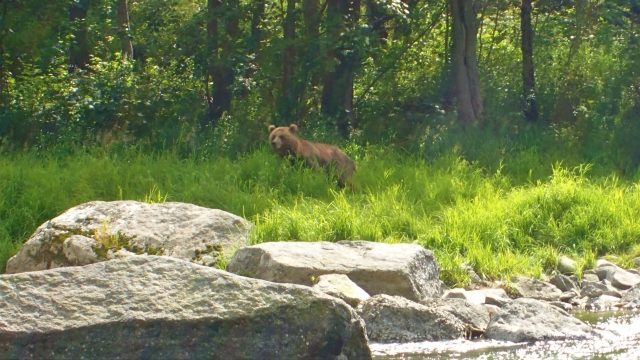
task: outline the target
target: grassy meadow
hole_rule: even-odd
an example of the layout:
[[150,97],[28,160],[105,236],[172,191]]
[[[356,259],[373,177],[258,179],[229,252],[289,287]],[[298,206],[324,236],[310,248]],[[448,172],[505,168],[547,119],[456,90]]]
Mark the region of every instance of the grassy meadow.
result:
[[0,158],[0,270],[40,224],[73,206],[92,200],[180,201],[228,211],[245,217],[256,224],[250,236],[252,243],[283,240],[303,241],[357,239],[385,242],[414,242],[434,251],[442,271],[442,278],[449,286],[464,285],[469,279],[460,264],[467,263],[486,279],[506,279],[515,274],[537,276],[553,272],[558,256],[565,254],[577,260],[583,270],[592,266],[598,257],[606,255],[622,265],[629,265],[632,258],[640,255],[640,184],[634,180],[602,175],[588,165],[565,166],[527,151],[482,165],[477,161],[470,162],[454,150],[429,160],[395,150],[371,146],[346,148],[359,165],[353,189],[339,190],[321,173],[282,161],[265,147],[236,158],[181,156],[172,151],[153,154],[133,149],[116,151],[94,150],[44,155],[33,152],[6,154]]

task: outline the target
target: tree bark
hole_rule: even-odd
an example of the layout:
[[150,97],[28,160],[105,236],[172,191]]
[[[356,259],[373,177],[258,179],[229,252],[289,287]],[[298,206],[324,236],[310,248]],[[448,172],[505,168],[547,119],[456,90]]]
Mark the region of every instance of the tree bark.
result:
[[254,6],[251,21],[251,27],[250,31],[251,35],[250,44],[250,51],[257,52],[260,47],[260,43],[262,39],[263,33],[260,24],[264,16],[265,10],[265,0],[254,0]]
[[2,9],[0,13],[0,74],[0,108],[4,108],[9,102],[8,78],[7,69],[6,63],[9,57],[6,50],[5,46],[5,42],[7,31],[6,24],[6,20],[8,12],[8,5],[5,0],[2,4]]
[[537,121],[539,116],[536,99],[535,76],[535,72],[533,52],[533,38],[532,17],[532,0],[522,0],[521,7],[521,47],[523,59],[522,75],[523,81],[523,95],[524,105],[523,112],[526,120],[533,122]]
[[[207,4],[208,8],[207,25],[207,38],[208,58],[206,87],[208,107],[208,114],[207,121],[212,127],[216,127],[219,120],[226,111],[230,110],[232,99],[232,86],[235,78],[232,67],[229,60],[232,49],[232,44],[238,33],[238,16],[235,2],[231,2],[231,5],[224,4],[222,0],[208,0]],[[213,89],[211,92],[208,83],[213,82]],[[220,18],[224,26],[221,32],[220,25]]]
[[69,71],[72,72],[78,69],[87,69],[89,62],[88,27],[86,18],[90,4],[90,0],[74,0],[71,4],[69,12],[69,19],[73,29],[72,32],[73,37],[70,45],[69,54]]
[[131,38],[129,19],[128,4],[128,0],[117,0],[117,27],[118,25],[117,33],[121,43],[121,48],[122,60],[125,61],[128,59],[133,59],[133,46]]
[[452,71],[453,79],[452,83],[453,89],[452,93],[458,114],[458,119],[464,124],[468,124],[481,121],[483,117],[483,108],[478,71],[477,58],[477,26],[475,2],[467,0],[451,0],[452,24]]
[[283,56],[283,65],[281,89],[278,109],[279,117],[289,123],[291,119],[295,119],[295,110],[297,106],[296,94],[298,94],[297,87],[295,83],[296,53],[295,45],[296,37],[295,24],[296,26],[296,0],[287,0],[287,6],[286,13],[283,25],[283,33],[285,46]]
[[328,53],[329,60],[337,63],[325,76],[322,97],[322,114],[335,119],[338,132],[343,139],[349,139],[350,129],[354,119],[353,108],[353,88],[356,70],[359,65],[359,57],[354,48],[355,46],[345,36],[357,23],[360,13],[360,0],[327,0],[327,33],[329,37],[329,43],[341,44],[341,46],[330,49]]

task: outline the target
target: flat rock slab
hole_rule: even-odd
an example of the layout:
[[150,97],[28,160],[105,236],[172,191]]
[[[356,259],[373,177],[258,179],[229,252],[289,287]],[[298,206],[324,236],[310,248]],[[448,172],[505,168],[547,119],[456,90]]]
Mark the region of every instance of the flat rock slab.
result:
[[562,294],[562,292],[559,288],[552,284],[547,282],[527,277],[518,276],[513,279],[512,288],[520,297],[532,298],[547,301],[557,301]]
[[493,315],[486,330],[485,335],[488,339],[518,342],[548,340],[583,339],[595,335],[591,327],[560,309],[546,302],[527,298],[519,298],[505,304],[497,313]]
[[367,335],[372,342],[386,343],[395,342],[411,342],[453,340],[463,337],[465,333],[465,325],[457,318],[448,312],[431,305],[415,303],[402,297],[379,294],[372,297],[365,301],[359,309],[359,313],[366,323]]
[[340,300],[303,286],[278,284],[242,277],[174,258],[153,256],[133,256],[79,267],[70,267],[0,276],[0,357],[15,359],[45,359],[49,358],[72,359],[189,359],[197,358],[220,359],[333,359],[339,355],[350,359],[367,359],[371,357],[362,321],[351,307]]
[[337,243],[325,242],[270,242],[243,248],[237,251],[227,267],[229,271],[240,275],[283,283],[293,283],[311,286],[314,279],[324,274],[344,274],[370,295],[381,294],[397,295],[416,301],[431,297],[438,297],[441,292],[438,267],[432,252],[416,244],[391,244],[362,241],[341,241]]
[[15,256],[8,260],[6,273],[13,273],[87,264],[108,259],[107,253],[124,249],[137,254],[165,255],[187,260],[204,265],[213,265],[224,257],[228,257],[238,248],[246,245],[251,224],[241,217],[216,209],[211,209],[185,203],[172,202],[153,204],[134,201],[94,201],[74,207],[41,225]]

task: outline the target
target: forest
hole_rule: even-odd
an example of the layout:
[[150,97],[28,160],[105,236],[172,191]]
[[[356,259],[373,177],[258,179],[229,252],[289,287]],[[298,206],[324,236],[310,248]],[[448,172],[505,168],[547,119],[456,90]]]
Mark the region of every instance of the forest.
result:
[[[2,0],[0,8],[0,269],[39,225],[68,208],[90,200],[184,201],[233,212],[254,222],[251,241],[359,239],[392,242],[415,242],[435,251],[446,283],[457,286],[468,282],[467,265],[487,279],[505,279],[517,273],[539,276],[553,271],[560,255],[572,256],[586,270],[602,255],[624,266],[640,254],[640,62],[640,1],[636,0],[206,0]],[[339,145],[358,163],[354,188],[341,190],[316,171],[280,161],[267,145],[267,126],[297,124],[305,138]]]

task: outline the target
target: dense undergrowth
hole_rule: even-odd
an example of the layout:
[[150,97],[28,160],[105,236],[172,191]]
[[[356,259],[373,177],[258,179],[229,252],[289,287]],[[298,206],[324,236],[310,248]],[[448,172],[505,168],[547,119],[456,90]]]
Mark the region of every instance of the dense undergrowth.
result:
[[353,189],[339,190],[321,173],[281,161],[267,149],[259,149],[238,157],[183,156],[173,151],[151,153],[134,149],[111,151],[95,149],[62,154],[29,152],[5,154],[0,161],[0,269],[4,269],[6,261],[40,224],[71,207],[87,201],[129,199],[148,201],[181,201],[224,210],[244,216],[256,224],[250,236],[253,243],[284,240],[300,241],[358,239],[386,242],[415,242],[433,250],[441,267],[443,280],[450,285],[462,285],[469,279],[459,265],[466,263],[487,279],[507,279],[514,274],[538,275],[553,272],[558,255],[565,254],[577,259],[582,269],[592,266],[599,255],[617,256],[616,261],[624,265],[640,253],[640,186],[634,177],[600,176],[607,171],[585,165],[577,166],[548,163],[527,151],[505,156],[489,165],[468,161],[455,149],[430,159],[387,148],[350,146],[347,151],[356,159],[358,170]]

